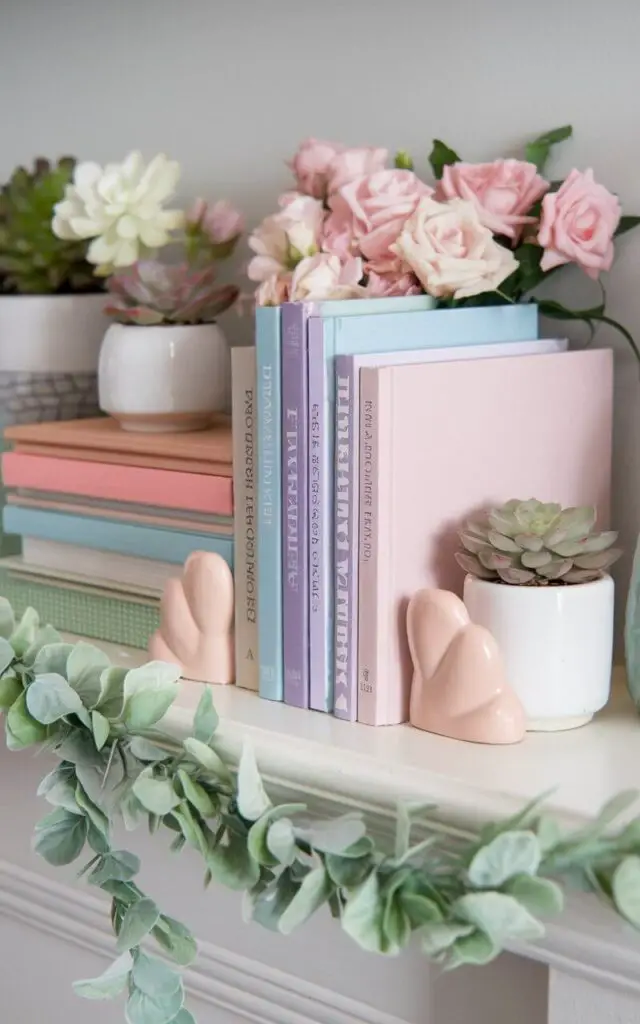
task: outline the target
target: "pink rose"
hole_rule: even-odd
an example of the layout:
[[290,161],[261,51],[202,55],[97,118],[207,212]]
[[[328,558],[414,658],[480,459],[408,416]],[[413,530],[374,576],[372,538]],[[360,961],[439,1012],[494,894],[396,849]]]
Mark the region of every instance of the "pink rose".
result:
[[363,276],[362,261],[358,258],[353,258],[342,264],[338,257],[327,253],[319,253],[300,262],[294,271],[290,291],[290,301],[318,301],[332,299],[348,299],[366,296],[366,290],[359,283]]
[[456,199],[441,204],[426,196],[420,202],[415,212],[406,224],[392,250],[411,267],[427,293],[437,298],[461,299],[493,291],[518,268],[519,264],[512,252],[496,242],[490,229],[482,224],[475,203]]
[[343,220],[351,218],[353,233],[363,254],[373,265],[374,271],[385,272],[393,261],[390,250],[391,245],[395,242],[407,219],[411,216],[422,197],[432,194],[433,190],[419,180],[412,171],[395,169],[381,171],[358,179],[346,185],[330,199],[330,205],[336,217]]
[[202,199],[197,199],[186,215],[187,226],[199,227],[213,245],[219,245],[237,239],[244,229],[244,220],[242,216],[229,202],[224,200],[211,204]]
[[423,290],[415,275],[405,267],[398,271],[380,274],[372,270],[368,271],[367,296],[377,298],[382,298],[415,295],[422,294]]
[[543,199],[541,219],[538,235],[538,243],[545,249],[540,266],[545,272],[557,266],[571,262],[578,264],[590,278],[597,279],[601,271],[610,269],[614,255],[613,237],[621,216],[621,208],[617,198],[603,186],[596,182],[591,169],[583,172],[573,169],[557,192],[547,194]]
[[322,249],[326,252],[338,256],[343,262],[357,253],[358,249],[356,237],[354,233],[354,220],[348,208],[343,208],[329,214],[324,223],[322,241]]
[[318,251],[325,213],[321,201],[296,193],[288,193],[279,200],[282,208],[278,213],[266,218],[250,236],[248,242],[255,255],[250,261],[247,273],[252,281],[264,281],[293,269],[300,260]]
[[278,306],[289,300],[289,294],[292,274],[286,274],[274,275],[262,281],[262,282],[256,290],[255,297],[256,304],[260,306]]
[[384,169],[388,158],[388,150],[382,148],[368,147],[343,149],[335,154],[331,162],[328,175],[327,192],[331,194],[358,178],[369,175]]
[[441,200],[459,198],[473,202],[477,207],[482,223],[495,234],[506,236],[515,240],[519,238],[524,224],[535,223],[535,218],[526,216],[531,207],[543,196],[550,186],[538,173],[534,164],[513,159],[498,159],[491,163],[473,164],[460,162],[445,166],[442,179],[438,185],[436,199]]
[[340,144],[319,140],[312,137],[302,142],[289,165],[294,173],[299,191],[313,197],[320,199],[326,197],[329,175],[332,170],[332,161],[344,148]]

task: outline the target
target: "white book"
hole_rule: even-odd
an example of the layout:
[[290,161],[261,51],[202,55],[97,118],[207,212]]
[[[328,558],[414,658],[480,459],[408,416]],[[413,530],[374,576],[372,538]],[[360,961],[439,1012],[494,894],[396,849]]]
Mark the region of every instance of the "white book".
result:
[[102,583],[107,581],[125,588],[129,586],[160,594],[168,579],[180,575],[181,566],[148,559],[97,550],[70,544],[25,536],[22,541],[22,571],[46,570],[48,574],[57,573],[61,579],[83,577],[90,582],[98,580]]
[[234,557],[236,685],[257,691],[259,687],[257,601],[257,560],[256,425],[255,397],[256,379],[256,356],[254,346],[232,348],[232,415],[235,553]]

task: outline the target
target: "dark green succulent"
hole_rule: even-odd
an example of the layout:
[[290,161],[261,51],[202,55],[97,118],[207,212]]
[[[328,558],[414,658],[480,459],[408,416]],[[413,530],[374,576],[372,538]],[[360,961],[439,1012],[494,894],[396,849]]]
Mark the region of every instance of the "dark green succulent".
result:
[[66,185],[70,183],[75,165],[74,158],[66,157],[53,164],[42,158],[35,159],[33,170],[18,167],[8,182],[0,188],[0,293],[21,294],[48,294],[94,292],[104,287],[94,276],[94,268],[86,261],[87,241],[62,240],[54,235],[51,227],[54,205],[63,198]]

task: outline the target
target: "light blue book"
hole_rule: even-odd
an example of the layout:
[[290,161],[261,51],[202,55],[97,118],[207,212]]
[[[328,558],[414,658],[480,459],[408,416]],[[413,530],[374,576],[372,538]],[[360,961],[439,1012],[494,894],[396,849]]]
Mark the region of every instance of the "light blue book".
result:
[[6,532],[101,550],[178,564],[182,565],[193,551],[205,551],[220,554],[233,569],[233,539],[195,532],[184,533],[167,529],[161,529],[123,522],[9,505],[3,510],[3,525]]
[[[311,706],[323,710],[333,709],[334,669],[334,563],[333,540],[334,531],[335,401],[335,357],[339,355],[357,355],[504,342],[529,341],[538,338],[538,309],[534,304],[441,309],[424,308],[433,301],[423,296],[412,299],[391,300],[393,312],[385,311],[380,300],[364,300],[367,310],[353,310],[361,302],[327,302],[319,305],[319,316],[310,317],[308,323],[309,407],[310,543],[310,674]],[[423,303],[417,309],[397,306],[398,301]]]
[[272,700],[283,701],[284,681],[283,666],[282,519],[281,468],[281,352],[280,307],[258,307],[256,311],[256,390],[258,458],[257,483],[258,632],[259,686],[260,696]]

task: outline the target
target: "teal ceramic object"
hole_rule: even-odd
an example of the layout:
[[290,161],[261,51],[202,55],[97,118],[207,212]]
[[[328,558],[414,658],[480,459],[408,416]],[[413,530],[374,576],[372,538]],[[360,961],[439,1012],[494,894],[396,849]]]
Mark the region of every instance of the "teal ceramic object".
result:
[[640,709],[640,537],[636,548],[627,602],[625,628],[625,646],[627,677],[627,684],[632,697],[637,708]]

